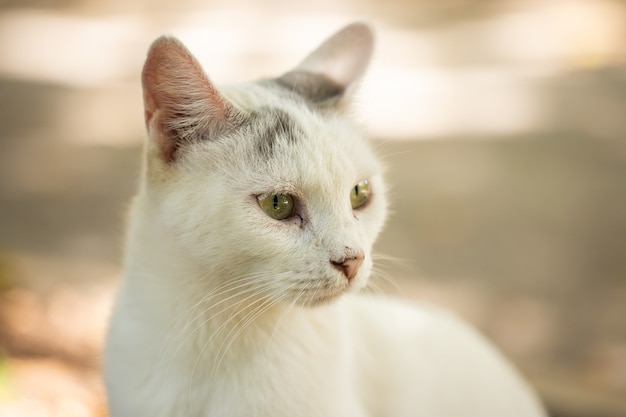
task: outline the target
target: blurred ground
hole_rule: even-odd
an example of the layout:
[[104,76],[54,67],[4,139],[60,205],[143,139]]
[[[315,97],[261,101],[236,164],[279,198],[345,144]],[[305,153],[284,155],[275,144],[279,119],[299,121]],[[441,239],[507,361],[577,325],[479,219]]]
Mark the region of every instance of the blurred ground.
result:
[[374,143],[388,165],[394,213],[377,248],[398,261],[381,261],[381,268],[398,286],[380,280],[387,290],[400,296],[448,306],[478,326],[516,362],[539,390],[555,416],[590,417],[626,416],[626,116],[626,7],[618,1],[367,1],[321,2],[313,7],[275,0],[260,6],[252,2],[167,2],[71,0],[51,1],[0,1],[0,371],[0,416],[105,416],[104,390],[99,378],[100,350],[108,310],[120,270],[124,212],[136,184],[143,127],[138,76],[149,41],[162,32],[176,33],[196,53],[216,82],[227,82],[280,73],[293,64],[328,34],[354,18],[366,18],[376,26],[380,38],[375,62],[364,86],[358,116],[374,135]]

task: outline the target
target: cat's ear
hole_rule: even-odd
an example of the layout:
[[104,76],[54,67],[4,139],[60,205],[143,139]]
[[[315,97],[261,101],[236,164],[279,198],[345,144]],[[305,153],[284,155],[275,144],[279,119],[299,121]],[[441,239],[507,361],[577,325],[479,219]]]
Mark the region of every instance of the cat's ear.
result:
[[177,149],[187,142],[213,139],[229,129],[235,122],[239,113],[228,100],[222,96],[208,78],[199,64],[187,49],[176,39],[169,37],[161,37],[154,42],[149,50],[142,74],[145,120],[149,135],[156,145],[163,160],[167,162],[175,161]]
[[310,54],[294,69],[281,76],[277,81],[282,85],[318,104],[337,104],[351,89],[364,73],[367,68],[373,51],[374,37],[372,30],[366,23],[353,23],[340,30],[328,39]]

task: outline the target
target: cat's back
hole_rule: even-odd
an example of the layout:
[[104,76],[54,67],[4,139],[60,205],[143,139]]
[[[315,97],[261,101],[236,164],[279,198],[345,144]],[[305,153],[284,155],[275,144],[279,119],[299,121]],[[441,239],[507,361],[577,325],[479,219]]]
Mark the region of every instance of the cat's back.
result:
[[409,304],[383,297],[367,296],[353,296],[346,299],[349,322],[354,335],[354,353],[360,366],[356,379],[364,399],[369,404],[368,408],[383,415],[406,416],[424,415],[429,417],[462,415],[467,417],[492,415],[530,417],[545,415],[534,393],[528,388],[514,369],[481,335],[450,313],[432,306]]

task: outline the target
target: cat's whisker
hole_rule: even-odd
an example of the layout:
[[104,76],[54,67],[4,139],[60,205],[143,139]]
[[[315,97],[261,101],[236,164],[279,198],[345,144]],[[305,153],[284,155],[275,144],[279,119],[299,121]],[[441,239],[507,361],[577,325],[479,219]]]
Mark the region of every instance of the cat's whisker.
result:
[[[208,303],[212,299],[220,296],[234,290],[240,289],[244,287],[252,285],[248,280],[254,278],[257,285],[258,281],[270,283],[273,281],[272,275],[268,273],[264,274],[247,274],[228,281],[217,287],[212,291],[206,294],[198,300],[195,304],[183,311],[173,320],[167,335],[165,341],[162,345],[159,357],[165,354],[173,340],[176,340],[180,335],[184,333],[201,317],[210,309],[228,301],[238,296],[237,292],[229,297],[225,298],[203,310],[191,320],[187,321],[182,328],[178,328],[178,322],[191,315],[200,304]],[[234,286],[228,286],[233,284],[239,284]],[[174,335],[174,329],[178,329]],[[200,326],[205,323],[201,323]]]
[[374,143],[376,144],[371,147],[376,151],[380,150],[379,149],[392,141],[392,139],[387,139],[381,140],[379,139],[375,141],[371,139],[370,143],[374,144]]
[[259,306],[258,306],[246,314],[231,330],[224,338],[223,342],[217,350],[216,359],[214,363],[212,374],[218,371],[225,356],[232,345],[241,333],[253,323],[258,318],[267,311],[281,302],[287,296],[284,294],[275,299],[267,299]]
[[[368,280],[368,285],[377,285],[375,280],[382,280],[393,287],[396,291],[400,293],[403,291],[402,289],[393,278],[389,277],[387,273],[383,270],[375,266],[372,270],[372,274],[369,281]],[[382,287],[378,287],[381,289],[382,291]]]
[[[229,326],[232,321],[236,319],[237,314],[232,314],[222,322],[222,324],[216,329],[213,332],[204,343],[201,349],[197,354],[189,379],[189,385],[190,389],[193,384],[193,380],[197,366],[207,348],[219,335],[221,339],[221,332]],[[264,302],[264,298],[258,298],[254,293],[243,300],[237,302],[234,307],[237,308],[244,302],[250,298],[254,299],[244,308],[248,308],[259,302]],[[213,372],[212,370],[211,376],[213,376]],[[193,330],[197,330],[197,328]]]
[[271,350],[276,334],[279,330],[281,325],[284,320],[298,305],[302,297],[305,293],[314,284],[309,281],[305,281],[305,285],[295,296],[287,305],[285,309],[281,313],[267,342],[265,350],[266,354]]
[[[410,154],[415,152],[419,150],[416,148],[410,148],[412,149],[407,149],[390,153],[380,155],[379,158],[384,161],[385,160],[396,156]],[[380,145],[381,146],[386,143],[389,141],[387,141]]]
[[384,265],[388,262],[401,267],[408,270],[414,268],[415,263],[415,259],[405,258],[399,257],[383,253],[374,253],[372,256],[373,260],[377,262],[380,265]]
[[[165,374],[167,374],[173,359],[178,353],[181,347],[185,345],[186,341],[207,324],[217,317],[223,314],[230,309],[236,310],[241,304],[251,299],[257,298],[259,293],[272,288],[276,284],[271,280],[269,279],[261,285],[252,286],[229,296],[228,300],[224,299],[221,300],[217,303],[206,308],[198,313],[192,321],[194,322],[200,318],[205,316],[212,309],[231,300],[239,298],[247,294],[250,294],[241,300],[237,300],[235,305],[225,305],[218,312],[214,312],[211,316],[207,317],[192,329],[186,333],[184,338],[180,341],[174,351],[169,355],[170,359]],[[235,315],[231,315],[215,332],[215,334],[219,333],[221,327],[226,327]],[[207,345],[213,339],[214,335],[212,335],[207,342]],[[182,329],[178,334],[182,333]]]
[[363,289],[362,291],[367,292],[376,293],[374,294],[384,295],[385,292],[384,292],[382,288],[370,279],[367,284]]
[[[242,331],[250,325],[260,316],[268,310],[278,304],[284,301],[289,295],[289,291],[298,287],[301,282],[295,282],[285,287],[277,286],[277,292],[269,297],[266,302],[254,308],[243,317],[239,321],[224,338],[224,341],[217,351],[221,352],[218,356],[217,362],[214,366],[213,372],[217,371],[224,356],[229,348]],[[274,332],[279,324],[288,312],[291,311],[303,293],[312,285],[306,282],[305,285],[292,302],[287,305],[281,313],[272,333],[269,340],[272,340]],[[228,345],[224,348],[225,340],[229,340]],[[232,334],[235,329],[238,329],[234,335]]]
[[[258,279],[258,277],[255,277],[253,273],[250,273],[228,280],[207,293],[200,298],[196,303],[189,307],[185,310],[180,312],[177,316],[172,322],[172,327],[176,327],[179,321],[183,319],[189,311],[193,311],[197,306],[209,300],[214,297],[221,295],[225,291],[221,291],[226,287],[226,291],[237,287],[232,287],[232,285],[241,282],[248,282],[250,278]],[[187,295],[186,292],[182,292],[178,295],[176,301],[183,297],[188,297],[188,293]],[[176,302],[172,303],[176,305]]]
[[290,315],[293,310],[296,306],[301,294],[306,290],[302,289],[299,294],[297,294],[292,301],[288,303],[286,307],[282,312],[277,321],[266,345],[266,349],[265,350],[266,354],[270,350],[274,340],[276,333],[278,332],[283,321],[288,315]]
[[[285,288],[277,287],[277,292],[264,300],[259,306],[254,306],[256,301],[248,305],[243,309],[245,311],[252,306],[252,310],[247,312],[236,324],[223,339],[222,344],[218,347],[216,357],[212,371],[212,375],[217,372],[226,352],[240,333],[258,318],[258,317],[271,308],[284,300],[288,295],[288,290],[297,284],[293,284]],[[228,343],[225,348],[224,346],[228,340]]]

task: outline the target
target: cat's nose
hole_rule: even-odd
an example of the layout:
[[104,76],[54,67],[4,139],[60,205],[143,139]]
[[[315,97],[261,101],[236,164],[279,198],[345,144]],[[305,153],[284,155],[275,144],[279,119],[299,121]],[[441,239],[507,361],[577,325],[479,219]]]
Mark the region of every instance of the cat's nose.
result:
[[355,277],[358,272],[359,268],[363,261],[364,257],[362,254],[356,256],[348,257],[335,261],[331,261],[332,265],[343,273],[346,278],[350,281]]

